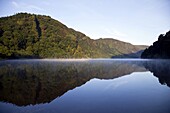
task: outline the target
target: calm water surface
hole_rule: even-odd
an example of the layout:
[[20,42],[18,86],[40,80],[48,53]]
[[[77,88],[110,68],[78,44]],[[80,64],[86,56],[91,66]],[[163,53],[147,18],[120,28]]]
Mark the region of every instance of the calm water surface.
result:
[[119,60],[121,59],[99,59],[91,60],[93,59],[71,60],[33,60],[10,60],[0,61],[0,113],[170,113],[170,60],[151,60],[129,59]]

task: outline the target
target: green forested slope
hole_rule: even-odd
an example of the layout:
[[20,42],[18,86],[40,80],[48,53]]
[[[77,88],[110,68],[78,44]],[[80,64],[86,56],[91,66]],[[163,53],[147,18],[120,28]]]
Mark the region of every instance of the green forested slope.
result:
[[56,20],[55,20],[48,16],[31,14],[24,13],[20,13],[15,15],[7,17],[1,17],[0,20],[0,58],[108,58],[117,55],[127,54],[131,53],[136,52],[145,48],[146,47],[135,46],[129,43],[127,43],[112,39],[101,39],[95,40],[91,39],[87,36],[84,34],[68,27]]

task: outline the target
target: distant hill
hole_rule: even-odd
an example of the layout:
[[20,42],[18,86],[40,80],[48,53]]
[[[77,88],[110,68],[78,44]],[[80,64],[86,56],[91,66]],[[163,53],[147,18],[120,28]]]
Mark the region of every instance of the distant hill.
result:
[[158,41],[154,42],[153,45],[152,44],[149,48],[145,49],[141,56],[143,58],[157,58],[170,59],[170,31],[168,32],[164,35],[162,34],[158,37]]
[[91,39],[84,34],[68,27],[56,20],[55,20],[48,16],[31,14],[23,13],[19,13],[13,16],[5,17],[1,17],[0,20],[0,58],[109,58],[120,55],[129,54],[135,53],[146,48],[146,46],[138,46],[128,43],[113,39],[109,38],[100,39],[96,40]]

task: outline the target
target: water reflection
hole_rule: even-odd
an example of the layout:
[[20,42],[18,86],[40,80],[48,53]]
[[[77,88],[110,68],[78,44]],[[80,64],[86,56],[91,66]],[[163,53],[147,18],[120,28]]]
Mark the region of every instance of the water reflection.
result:
[[151,72],[153,73],[153,75],[157,77],[160,83],[164,85],[165,83],[169,88],[170,86],[170,61],[168,60],[152,60],[144,62],[143,61],[143,66]]
[[101,60],[92,60],[80,62],[78,61],[69,62],[59,61],[51,61],[33,60],[35,61],[27,60],[20,60],[22,61],[15,60],[12,61],[4,61],[0,62],[0,101],[12,103],[19,106],[27,106],[25,105],[44,103],[50,102],[56,98],[62,95],[69,90],[73,89],[84,84],[88,81],[93,78],[106,79],[112,79],[129,74],[133,72],[141,72],[147,70],[141,66],[143,62],[135,61],[123,61]]
[[33,105],[43,103],[48,103],[57,98],[61,96],[68,91],[73,89],[84,84],[88,81],[94,78],[103,79],[112,79],[126,75],[128,75],[134,72],[143,72],[148,71],[152,72],[154,76],[156,76],[161,84],[165,84],[170,87],[170,60],[96,60],[74,61],[57,61],[49,60],[51,61],[35,60],[12,60],[10,61],[1,61],[0,64],[0,101],[14,104],[18,106],[26,106],[31,104]]

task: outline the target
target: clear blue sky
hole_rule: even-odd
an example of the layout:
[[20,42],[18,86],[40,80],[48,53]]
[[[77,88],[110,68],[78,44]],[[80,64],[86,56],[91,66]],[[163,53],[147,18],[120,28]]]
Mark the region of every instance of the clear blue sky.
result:
[[156,41],[159,34],[162,33],[166,33],[170,28],[170,0],[0,0],[0,17],[8,16],[20,12],[25,12],[39,14],[48,15],[53,18],[58,20],[69,27],[70,27],[85,34],[91,38],[95,39],[102,38],[113,38],[124,41],[129,42],[133,44],[142,44],[149,45]]

